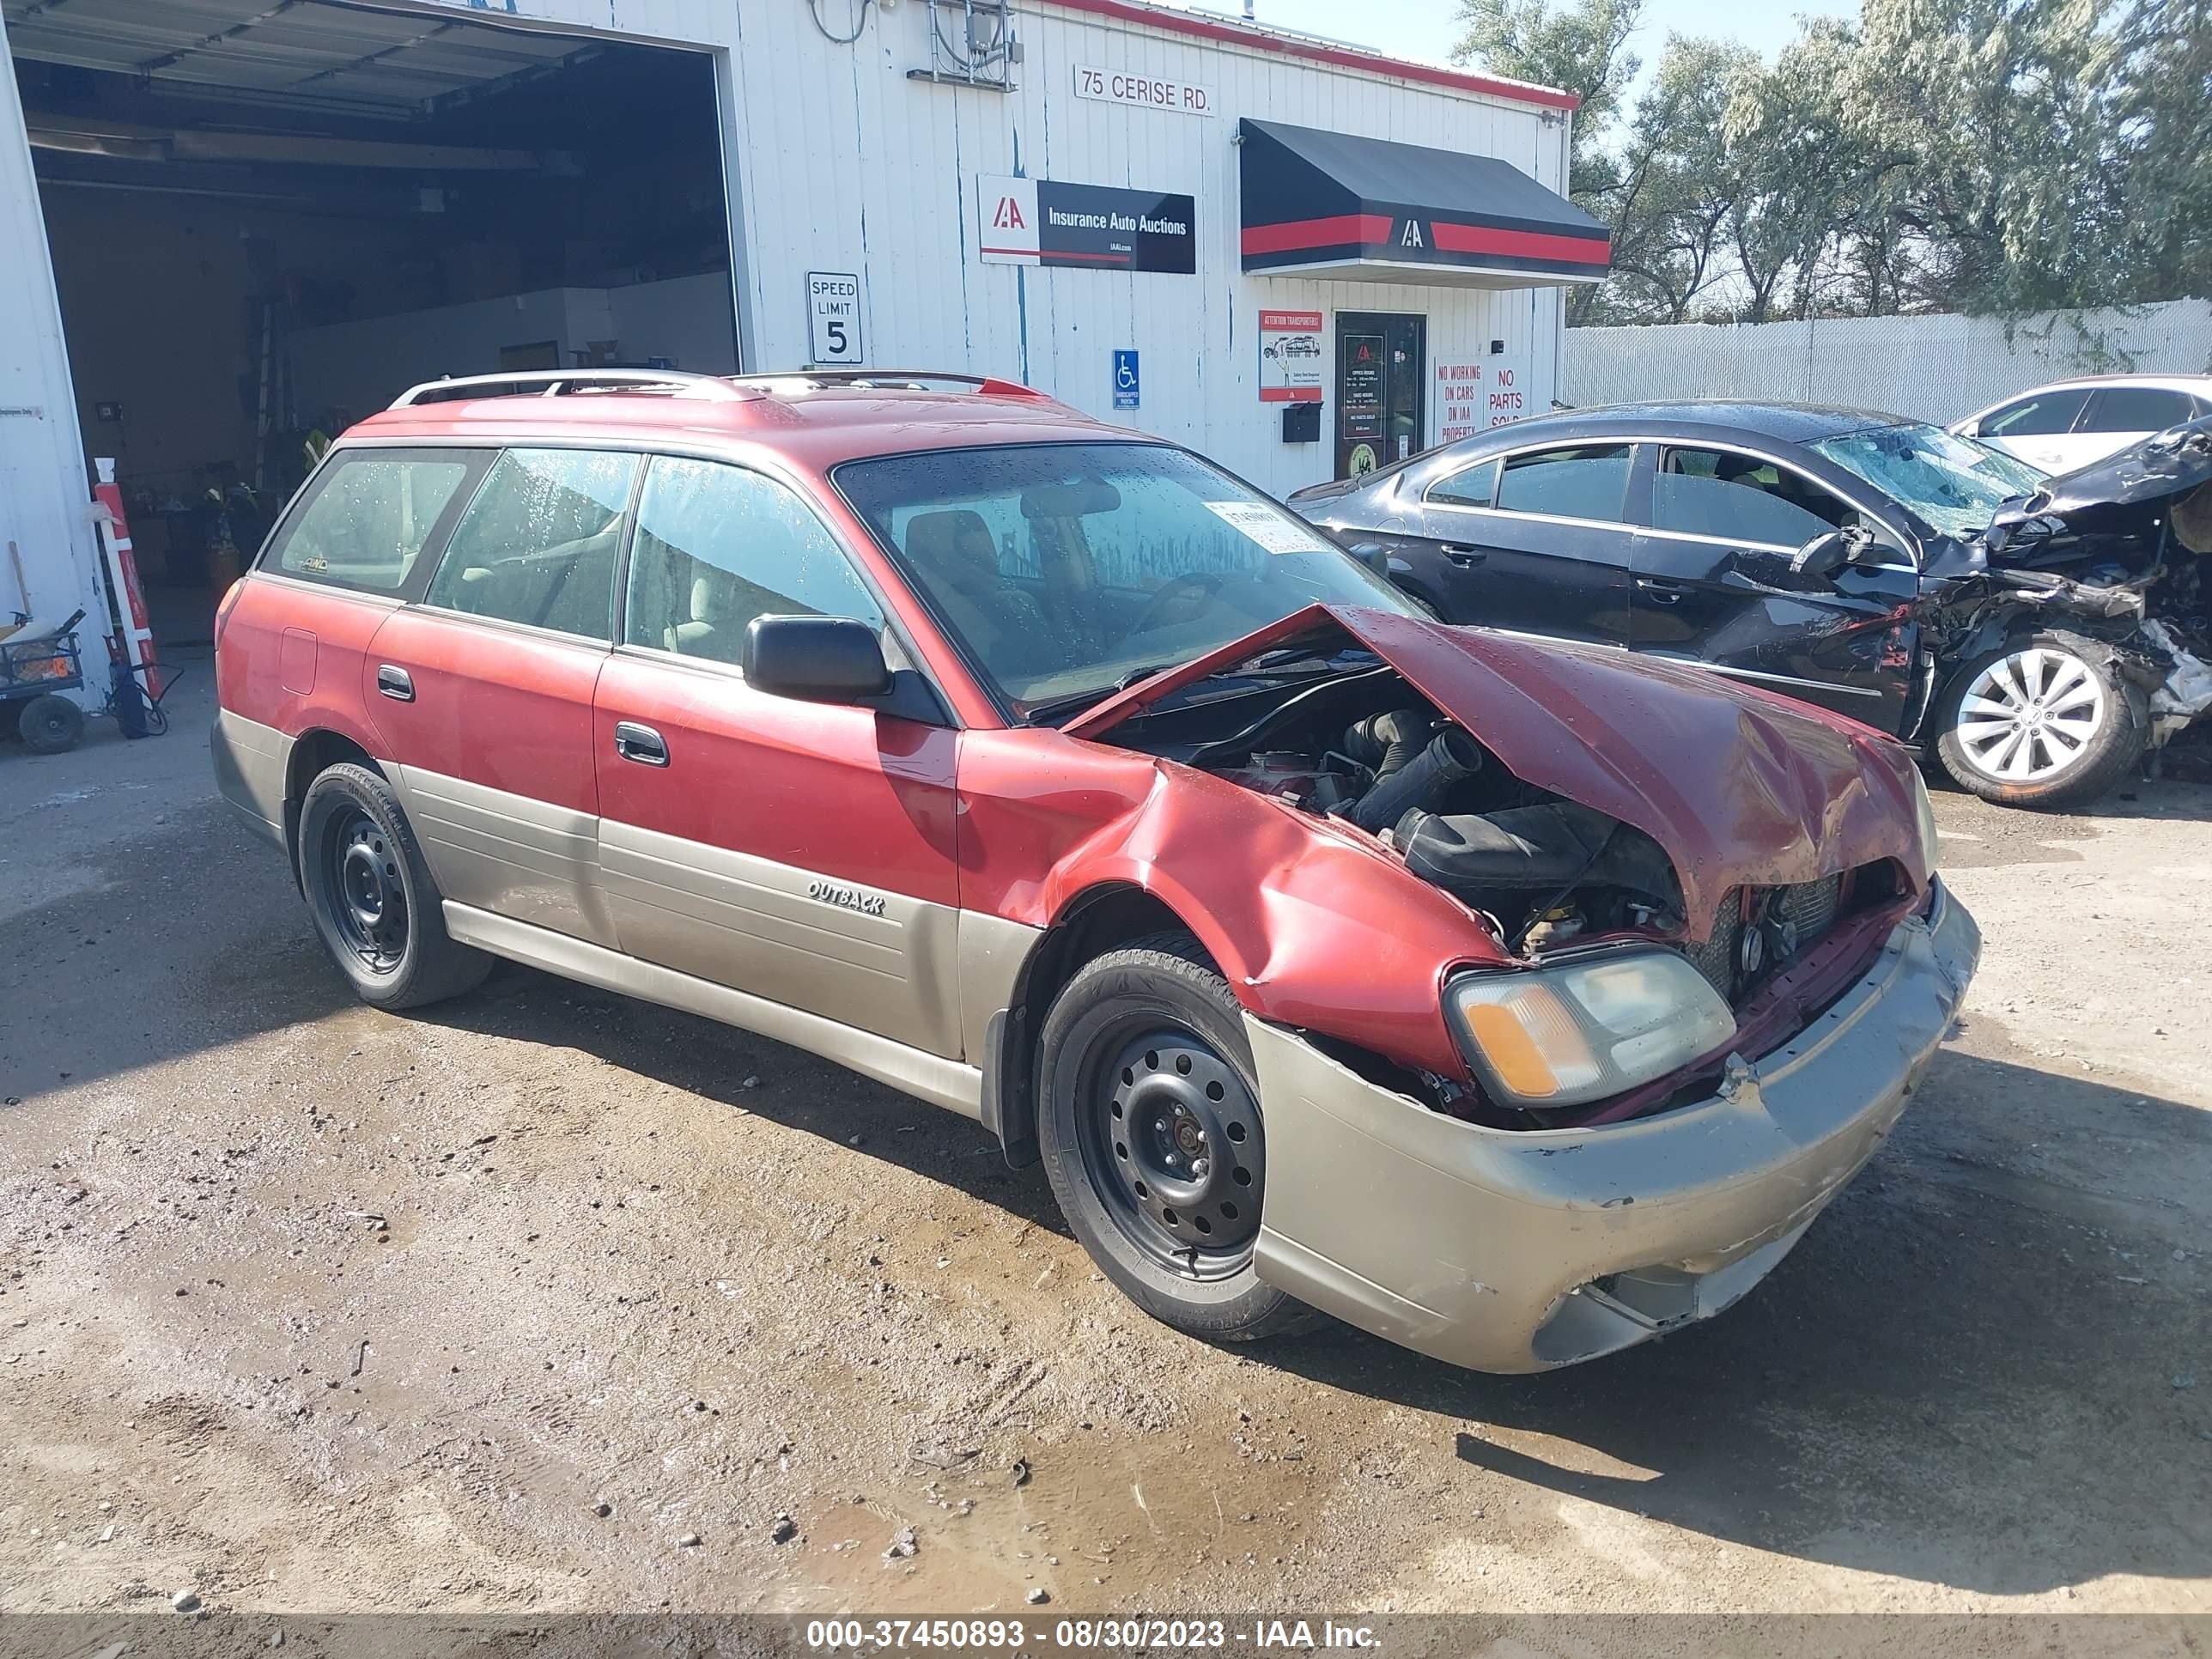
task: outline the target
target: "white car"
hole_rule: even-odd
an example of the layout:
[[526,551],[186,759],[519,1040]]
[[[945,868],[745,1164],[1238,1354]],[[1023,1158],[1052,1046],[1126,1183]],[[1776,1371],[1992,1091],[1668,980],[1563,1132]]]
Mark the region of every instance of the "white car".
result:
[[2212,414],[2212,375],[2115,374],[2066,380],[2034,389],[1955,422],[1948,428],[1955,434],[1974,438],[2053,473],[2065,473],[2092,464],[2173,425]]

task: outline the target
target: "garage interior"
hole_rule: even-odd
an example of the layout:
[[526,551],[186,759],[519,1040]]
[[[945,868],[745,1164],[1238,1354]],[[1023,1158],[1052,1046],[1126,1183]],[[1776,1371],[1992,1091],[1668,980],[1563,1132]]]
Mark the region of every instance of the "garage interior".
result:
[[115,459],[143,576],[180,601],[227,579],[237,549],[248,557],[306,471],[318,443],[425,378],[531,368],[644,366],[728,373],[737,367],[729,228],[712,58],[702,52],[612,42],[437,11],[307,0],[0,0],[29,131],[87,451]]

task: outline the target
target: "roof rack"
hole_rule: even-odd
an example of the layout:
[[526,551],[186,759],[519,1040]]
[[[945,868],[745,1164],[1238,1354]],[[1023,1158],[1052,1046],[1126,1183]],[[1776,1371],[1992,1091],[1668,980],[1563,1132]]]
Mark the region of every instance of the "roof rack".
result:
[[724,377],[668,370],[622,369],[580,369],[561,371],[524,371],[443,378],[412,386],[392,403],[392,410],[476,396],[558,396],[577,392],[623,390],[664,390],[674,394],[727,402],[745,401],[758,395]]
[[825,388],[927,391],[933,386],[969,386],[979,395],[1026,397],[1048,400],[1048,394],[1024,384],[998,377],[927,370],[846,368],[810,368],[750,373],[736,378],[748,383],[796,381]]

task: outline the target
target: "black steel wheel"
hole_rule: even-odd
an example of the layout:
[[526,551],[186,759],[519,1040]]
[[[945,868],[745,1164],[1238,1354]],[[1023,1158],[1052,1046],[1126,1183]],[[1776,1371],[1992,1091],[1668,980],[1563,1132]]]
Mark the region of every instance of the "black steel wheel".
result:
[[330,866],[319,888],[329,904],[333,931],[368,971],[380,975],[397,972],[404,959],[408,932],[407,896],[399,868],[399,848],[366,811],[356,806],[332,815],[323,830],[321,855]]
[[1206,1040],[1186,1027],[1153,1024],[1142,1016],[1132,1016],[1126,1041],[1107,1033],[1093,1049],[1104,1061],[1091,1078],[1083,1151],[1091,1176],[1132,1242],[1175,1270],[1201,1279],[1232,1273],[1246,1264],[1258,1231],[1265,1174],[1264,1137],[1256,1101],[1242,1077]]
[[363,1000],[392,1011],[420,1006],[471,989],[492,966],[489,956],[454,942],[446,932],[441,896],[396,793],[385,778],[367,766],[348,763],[332,766],[314,778],[301,802],[295,846],[301,884],[318,932],[334,961]]
[[1098,957],[1075,974],[1049,1008],[1040,1035],[1037,1137],[1040,1154],[1064,1216],[1092,1258],[1122,1291],[1165,1324],[1211,1341],[1251,1340],[1302,1328],[1320,1316],[1258,1277],[1254,1262],[1265,1196],[1266,1160],[1262,1115],[1242,1012],[1227,983],[1188,934],[1152,938]]

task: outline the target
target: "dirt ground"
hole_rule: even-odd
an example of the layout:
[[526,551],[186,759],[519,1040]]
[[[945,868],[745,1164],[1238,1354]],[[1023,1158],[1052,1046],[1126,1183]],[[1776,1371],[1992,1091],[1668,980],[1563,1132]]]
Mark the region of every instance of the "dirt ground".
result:
[[0,1610],[155,1609],[187,1588],[218,1610],[1021,1610],[1041,1587],[1054,1609],[2212,1611],[2212,787],[2144,782],[2090,817],[2037,817],[1939,795],[1948,877],[1982,921],[1988,951],[1961,1029],[1887,1148],[1764,1287],[1721,1320],[1607,1361],[1540,1378],[1458,1373],[1343,1328],[1235,1353],[1194,1344],[1140,1317],[1090,1269],[1036,1171],[1010,1173],[981,1130],[767,1041],[511,967],[459,1003],[404,1018],[357,1006],[323,955],[279,860],[212,799],[204,740],[212,687],[199,653],[168,738],[126,746],[105,726],[76,755],[0,763]]

